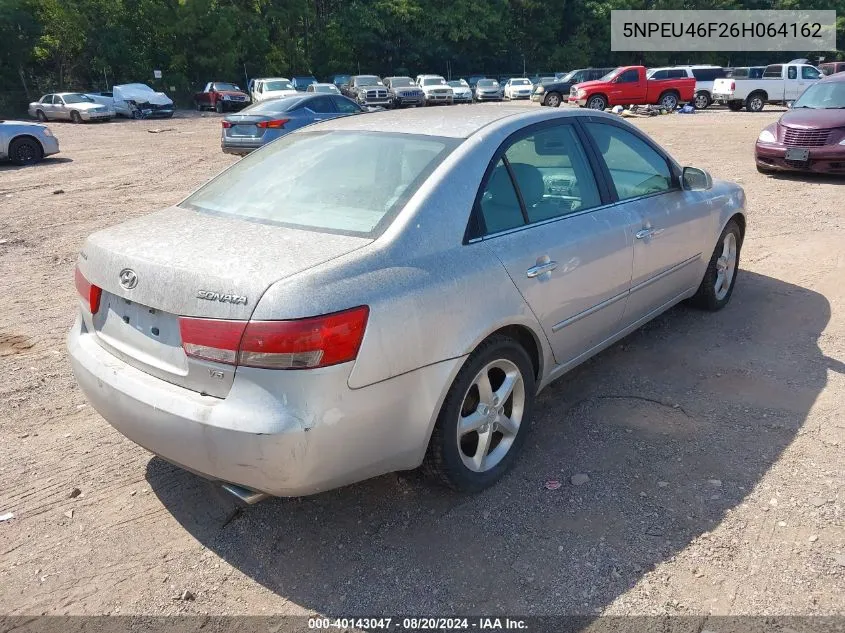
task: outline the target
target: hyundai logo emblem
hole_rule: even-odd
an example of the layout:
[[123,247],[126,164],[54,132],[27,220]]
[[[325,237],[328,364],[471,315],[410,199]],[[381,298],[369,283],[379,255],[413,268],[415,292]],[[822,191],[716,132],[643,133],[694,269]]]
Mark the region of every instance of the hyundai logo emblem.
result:
[[127,290],[132,289],[136,287],[138,283],[138,278],[136,273],[132,269],[126,268],[119,273],[119,278],[121,286]]

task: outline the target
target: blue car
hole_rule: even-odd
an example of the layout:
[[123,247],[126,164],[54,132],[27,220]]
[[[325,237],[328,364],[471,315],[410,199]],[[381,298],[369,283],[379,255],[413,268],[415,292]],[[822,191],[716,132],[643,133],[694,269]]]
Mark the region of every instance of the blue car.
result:
[[363,113],[369,111],[353,101],[343,96],[317,93],[306,93],[302,95],[261,101],[238,112],[226,116],[222,122],[221,146],[224,153],[244,155],[292,131],[316,122],[337,117]]

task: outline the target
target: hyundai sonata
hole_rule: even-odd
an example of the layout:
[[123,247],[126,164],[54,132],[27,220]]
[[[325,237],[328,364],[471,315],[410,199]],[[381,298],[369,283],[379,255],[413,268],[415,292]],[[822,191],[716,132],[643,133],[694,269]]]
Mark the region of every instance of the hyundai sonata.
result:
[[714,182],[704,170],[681,166],[641,131],[618,117],[592,112],[483,106],[469,117],[421,108],[334,119],[301,129],[247,156],[173,207],[97,232],[86,240],[75,270],[80,312],[67,340],[75,376],[90,402],[120,433],[166,459],[248,496],[311,494],[388,472],[420,466],[455,490],[476,491],[494,483],[513,465],[528,435],[536,393],[553,380],[683,299],[712,311],[726,306],[733,291],[745,228],[744,192],[737,184]]

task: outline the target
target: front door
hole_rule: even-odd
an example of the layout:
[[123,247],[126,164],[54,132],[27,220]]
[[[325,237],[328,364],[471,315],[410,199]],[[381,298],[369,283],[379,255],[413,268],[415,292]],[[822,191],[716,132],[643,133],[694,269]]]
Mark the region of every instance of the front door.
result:
[[644,76],[636,69],[628,69],[617,76],[608,89],[609,105],[636,103],[640,102],[645,98],[647,85]]
[[626,326],[650,315],[700,283],[701,257],[709,257],[702,239],[712,233],[709,195],[684,190],[666,157],[638,133],[616,124],[595,120],[584,124],[607,169],[607,176],[615,191],[620,207],[637,216],[639,223],[634,231],[632,284],[624,316]]
[[573,361],[617,332],[623,312],[631,278],[632,230],[640,220],[623,208],[605,206],[579,134],[572,124],[557,123],[530,128],[509,139],[498,154],[484,186],[478,209],[483,225],[484,242],[499,259],[542,326],[559,365]]

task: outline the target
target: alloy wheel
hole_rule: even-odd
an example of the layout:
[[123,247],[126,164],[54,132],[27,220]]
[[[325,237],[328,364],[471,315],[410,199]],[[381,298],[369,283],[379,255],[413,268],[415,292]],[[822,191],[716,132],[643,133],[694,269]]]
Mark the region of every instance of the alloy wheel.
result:
[[721,301],[728,294],[736,271],[737,255],[737,242],[736,237],[733,232],[727,232],[724,238],[722,252],[716,261],[717,276],[714,285],[714,291],[717,300]]
[[499,359],[489,363],[477,374],[464,397],[457,426],[457,438],[459,453],[464,464],[469,470],[480,473],[491,470],[506,456],[518,434],[526,404],[525,382],[517,365],[506,359]]

